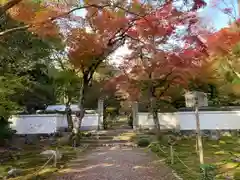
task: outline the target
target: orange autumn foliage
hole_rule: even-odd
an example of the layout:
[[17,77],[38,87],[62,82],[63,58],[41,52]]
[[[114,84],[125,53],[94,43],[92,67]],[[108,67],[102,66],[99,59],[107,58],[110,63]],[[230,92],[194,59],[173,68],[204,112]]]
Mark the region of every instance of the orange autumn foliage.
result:
[[59,30],[60,30],[58,25],[57,25],[56,21],[55,21],[51,19],[62,15],[64,12],[57,8],[52,8],[49,6],[47,6],[43,3],[36,3],[30,0],[24,0],[26,1],[22,1],[14,6],[10,9],[8,10],[8,14],[14,19],[23,23],[29,26],[28,30],[37,34],[42,37],[58,37],[60,33]]
[[240,30],[239,28],[227,27],[229,28],[224,28],[217,32],[211,35],[207,38],[207,42],[208,48],[210,53],[214,55],[221,54],[226,54],[230,52],[236,44],[240,42]]
[[101,55],[104,51],[104,42],[101,36],[91,33],[86,32],[86,30],[82,29],[72,29],[71,32],[68,37],[68,44],[70,47],[69,54],[69,58],[72,63],[77,67],[80,67],[82,71],[86,71],[84,70],[89,67],[96,57],[101,56]]
[[12,18],[18,21],[26,23],[31,23],[33,20],[35,16],[34,6],[35,8],[36,4],[35,4],[30,1],[23,1],[14,6],[10,9],[9,8],[8,12]]
[[[206,43],[208,48],[209,56],[207,59],[207,63],[205,67],[203,67],[201,71],[200,78],[208,82],[218,85],[222,87],[226,86],[228,90],[225,90],[226,93],[233,93],[239,96],[240,92],[239,83],[234,83],[234,81],[238,81],[240,77],[240,69],[239,50],[238,46],[240,42],[240,31],[239,20],[238,20],[228,27],[222,29],[210,35],[206,39]],[[226,79],[226,74],[230,74],[231,78],[227,78]],[[232,78],[233,80],[230,80]]]
[[[56,11],[45,9],[44,9],[35,13],[35,16],[32,21],[33,26],[28,29],[33,32],[34,32],[42,37],[56,37],[59,35],[60,31],[59,27],[55,22],[51,21],[48,20],[49,17],[54,17],[59,16],[60,13]],[[42,22],[44,21],[45,23],[43,24]]]

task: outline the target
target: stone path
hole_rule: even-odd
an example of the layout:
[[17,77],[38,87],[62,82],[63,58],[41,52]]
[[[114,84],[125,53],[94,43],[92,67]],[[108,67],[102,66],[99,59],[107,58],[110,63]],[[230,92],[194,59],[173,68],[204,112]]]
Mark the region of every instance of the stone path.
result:
[[156,158],[156,156],[143,150],[143,149],[132,147],[123,147],[116,146],[112,147],[100,147],[89,151],[85,155],[74,160],[70,162],[68,169],[61,171],[59,176],[55,178],[52,178],[52,180],[178,180],[174,176],[170,168],[167,167]]

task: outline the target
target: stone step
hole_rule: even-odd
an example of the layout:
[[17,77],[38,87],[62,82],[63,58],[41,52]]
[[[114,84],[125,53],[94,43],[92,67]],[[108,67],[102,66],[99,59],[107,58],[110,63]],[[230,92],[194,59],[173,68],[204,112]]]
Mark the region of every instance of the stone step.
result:
[[112,125],[128,125],[128,123],[126,122],[116,122],[114,123],[110,124]]
[[123,143],[116,142],[112,143],[114,142],[110,143],[101,143],[103,144],[99,143],[81,143],[88,146],[89,147],[94,147],[92,148],[99,147],[105,147],[103,146],[109,147],[113,147],[117,146],[124,147],[136,147],[138,146],[134,143],[130,142],[121,142]]
[[94,139],[85,139],[83,140],[82,138],[81,143],[88,144],[103,144],[118,143],[124,143],[128,142],[128,140],[124,140],[116,139],[117,140],[109,139],[98,139],[100,140]]
[[123,123],[127,124],[129,122],[126,120],[115,120],[117,121],[113,121],[113,123]]
[[112,126],[112,128],[121,129],[132,129],[132,127],[127,125],[123,125],[121,126]]
[[93,136],[102,136],[100,137],[107,136],[117,136],[123,133],[127,133],[132,132],[134,131],[132,129],[128,129],[124,128],[126,129],[122,128],[124,129],[114,129],[106,130],[96,131],[92,131],[91,134]]
[[100,139],[101,140],[113,140],[116,136],[102,135],[93,135],[93,136],[86,138],[82,139],[84,140],[85,139],[90,140],[88,139],[96,140]]
[[110,123],[113,125],[128,125],[128,122],[121,121],[123,122],[116,122]]
[[114,125],[119,126],[124,125],[128,125],[128,123],[126,122],[116,122],[111,124],[113,127]]
[[97,136],[92,136],[88,138],[82,138],[82,140],[119,140],[123,137],[119,134],[112,136],[106,135],[108,136],[98,136],[96,135]]
[[130,125],[126,124],[113,124],[110,126],[115,127],[125,127],[126,125],[126,127]]

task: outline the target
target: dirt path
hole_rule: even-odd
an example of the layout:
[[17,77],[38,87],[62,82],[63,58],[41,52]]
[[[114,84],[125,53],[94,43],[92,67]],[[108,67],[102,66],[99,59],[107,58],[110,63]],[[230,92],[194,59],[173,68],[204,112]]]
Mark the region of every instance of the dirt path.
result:
[[154,155],[143,150],[138,148],[120,147],[101,147],[90,151],[85,155],[76,159],[69,164],[69,169],[66,169],[60,172],[60,175],[53,180],[177,180],[172,173],[170,169],[161,163]]

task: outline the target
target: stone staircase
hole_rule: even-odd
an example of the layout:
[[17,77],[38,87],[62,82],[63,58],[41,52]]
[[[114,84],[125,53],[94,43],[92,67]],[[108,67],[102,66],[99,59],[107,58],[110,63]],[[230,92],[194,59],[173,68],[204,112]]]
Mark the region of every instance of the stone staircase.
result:
[[94,131],[90,131],[91,136],[87,137],[83,137],[81,141],[82,144],[85,144],[91,147],[106,146],[134,146],[136,145],[132,142],[132,138],[135,134],[131,127],[128,125],[126,121],[117,121],[112,125],[111,129],[107,130]]
[[117,121],[112,124],[112,129],[132,129],[132,127],[128,125],[128,122],[126,121]]

